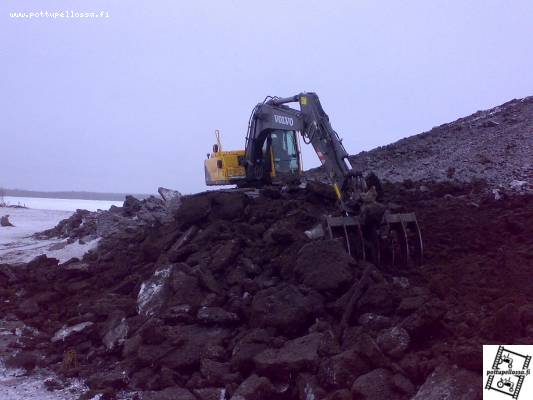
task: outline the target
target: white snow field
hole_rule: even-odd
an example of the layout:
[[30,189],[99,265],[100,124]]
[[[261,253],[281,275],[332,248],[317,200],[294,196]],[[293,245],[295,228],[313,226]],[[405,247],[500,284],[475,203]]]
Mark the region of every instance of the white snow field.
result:
[[10,205],[18,205],[25,206],[31,209],[51,210],[68,211],[74,211],[77,209],[83,209],[91,211],[95,211],[99,209],[104,210],[108,210],[113,205],[118,206],[122,206],[123,202],[121,201],[95,200],[71,199],[44,198],[22,197],[17,197],[5,196],[4,198],[6,203]]
[[97,245],[97,240],[82,245],[78,243],[67,244],[65,240],[54,239],[50,240],[38,240],[31,238],[32,234],[54,227],[61,220],[69,217],[77,209],[86,209],[92,211],[99,209],[108,209],[112,205],[121,206],[123,202],[111,201],[67,199],[56,199],[13,197],[5,197],[6,204],[15,205],[24,205],[29,208],[18,208],[0,207],[0,216],[9,215],[9,220],[15,227],[0,227],[0,263],[17,263],[30,261],[37,256],[42,254],[59,259],[61,263],[67,261],[73,257],[81,258],[85,253]]
[[68,245],[65,240],[58,239],[44,240],[38,240],[31,237],[32,234],[54,227],[60,221],[72,215],[72,211],[46,210],[0,207],[0,216],[9,215],[9,220],[15,227],[0,227],[0,263],[8,263],[12,264],[30,261],[38,255],[45,254],[49,257],[57,258],[61,263],[67,261],[73,257],[81,258],[85,253],[96,246],[97,240],[82,245],[76,242]]

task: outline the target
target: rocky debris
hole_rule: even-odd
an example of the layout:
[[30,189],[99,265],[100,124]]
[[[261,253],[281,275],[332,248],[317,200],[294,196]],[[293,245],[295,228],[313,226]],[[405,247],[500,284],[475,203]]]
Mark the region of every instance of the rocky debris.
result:
[[512,180],[509,185],[511,189],[518,190],[522,190],[527,188],[529,184],[528,183],[527,181],[521,180]]
[[315,375],[311,374],[303,373],[298,375],[296,382],[298,393],[298,399],[302,400],[321,399],[325,397],[326,393],[324,389],[320,386],[318,380]]
[[372,313],[364,313],[359,317],[358,322],[361,325],[369,329],[377,331],[389,327],[391,324],[391,319],[385,316]]
[[102,334],[103,336],[102,341],[107,351],[111,351],[116,347],[120,347],[124,342],[128,334],[129,327],[124,312],[115,312],[110,315],[104,325],[102,329]]
[[91,213],[90,211],[78,209],[68,218],[59,222],[55,227],[33,235],[38,239],[46,239],[58,237],[63,239],[67,238],[71,238],[72,241],[96,234],[96,217],[97,213]]
[[496,340],[505,341],[507,338],[515,336],[522,332],[522,324],[520,312],[515,305],[511,303],[507,303],[497,310],[493,315],[488,318],[485,326],[490,336]]
[[19,352],[9,357],[5,360],[5,366],[9,368],[15,368],[13,369],[21,368],[30,371],[40,364],[42,365],[41,358],[37,352],[33,351],[19,351]]
[[364,400],[379,400],[383,399],[398,400],[402,398],[401,394],[396,392],[393,384],[392,373],[385,369],[379,368],[358,377],[353,384],[351,390],[355,398],[360,398]]
[[198,400],[219,400],[223,399],[223,400],[227,399],[227,390],[224,388],[205,388],[203,389],[194,389],[193,392],[196,396]]
[[169,281],[172,271],[172,266],[162,266],[154,272],[150,279],[142,283],[137,298],[137,308],[139,314],[147,316],[158,314],[166,303],[168,298],[169,286]]
[[392,378],[392,384],[396,392],[403,394],[407,396],[412,396],[415,392],[415,385],[405,376],[397,372]]
[[1,217],[0,218],[0,226],[5,227],[11,227],[15,226],[9,221],[9,215],[5,215]]
[[182,196],[181,193],[175,190],[159,187],[158,192],[164,201],[167,208],[171,213],[175,213],[181,205],[181,200]]
[[394,358],[400,358],[403,356],[409,345],[410,339],[409,335],[405,329],[396,326],[392,328],[382,331],[377,338],[377,343],[381,350],[386,354]]
[[57,379],[49,378],[50,379],[46,379],[43,384],[45,387],[47,391],[52,391],[59,390],[63,389],[66,385],[58,380]]
[[240,335],[243,336],[237,339],[232,351],[231,359],[232,369],[244,372],[254,369],[254,357],[269,347],[273,339],[265,329],[255,329]]
[[40,311],[40,308],[37,302],[33,299],[26,299],[19,304],[19,312],[23,315],[27,317],[33,316],[37,315]]
[[270,348],[265,350],[254,357],[257,372],[267,377],[274,378],[283,379],[290,375],[295,375],[300,371],[315,372],[318,366],[319,358],[318,352],[322,337],[321,333],[314,333],[312,334],[288,341],[280,349]]
[[307,292],[296,287],[297,286],[284,284],[279,286],[266,289],[257,292],[252,301],[250,313],[250,323],[252,327],[272,327],[279,333],[293,336],[305,331],[322,311],[323,305],[323,299],[317,292]]
[[271,398],[274,392],[274,388],[272,384],[269,379],[264,377],[260,377],[256,375],[252,375],[240,384],[235,393],[231,398],[231,400],[266,400]]
[[380,282],[373,285],[368,289],[358,301],[357,306],[358,311],[363,313],[372,312],[386,315],[389,314],[395,310],[399,302],[399,297],[396,290],[391,283],[385,282]]
[[123,371],[115,370],[111,370],[113,371],[97,372],[88,378],[88,382],[89,386],[96,389],[123,389],[127,384],[127,377]]
[[144,234],[139,232],[152,227],[171,223],[174,219],[173,214],[177,212],[181,205],[182,196],[179,192],[159,187],[162,199],[153,196],[140,200],[132,196],[126,196],[122,207],[113,206],[108,210],[100,210],[93,212],[77,209],[73,215],[59,223],[56,227],[34,234],[34,238],[41,239],[59,238],[66,239],[68,244],[77,241],[86,243],[98,238],[103,238],[115,240],[134,240]]
[[483,384],[481,376],[472,372],[448,365],[441,365],[435,369],[411,400],[435,400],[446,399],[473,400],[481,399],[481,395]]
[[[171,213],[165,200],[127,198],[123,207],[97,213],[83,213],[55,228],[67,238],[103,232],[98,247],[81,259],[62,264],[45,256],[17,266],[0,265],[0,313],[23,322],[32,329],[11,345],[14,354],[23,354],[16,364],[30,368],[46,367],[63,376],[80,377],[89,384],[92,394],[111,398],[121,390],[141,392],[149,398],[244,399],[294,399],[409,398],[422,389],[430,376],[437,375],[436,385],[463,383],[463,376],[480,378],[481,345],[501,337],[512,342],[526,342],[533,331],[533,313],[530,309],[533,238],[533,203],[529,194],[508,194],[498,201],[474,184],[404,182],[385,185],[384,204],[392,204],[397,211],[415,211],[423,232],[426,255],[423,267],[380,267],[350,258],[341,243],[324,238],[311,241],[304,232],[317,226],[324,214],[336,212],[334,200],[313,185],[262,189],[249,196],[244,191],[210,192],[178,197],[181,205]],[[455,363],[460,371],[440,367]],[[417,190],[423,184],[428,190]]]
[[156,391],[148,391],[144,393],[142,399],[145,400],[177,400],[175,399],[184,400],[196,400],[196,398],[189,390],[182,388],[174,387],[170,387],[172,388],[167,388],[162,390]]
[[[435,127],[429,131],[402,139],[394,143],[351,156],[350,160],[355,170],[375,172],[382,180],[392,182],[414,181],[467,182],[478,180],[485,180],[490,188],[499,188],[506,191],[524,192],[533,190],[533,165],[531,156],[533,145],[533,96],[520,99],[516,99],[491,109],[477,112],[467,117]],[[319,168],[308,173],[310,177],[318,178],[323,176]],[[428,186],[422,185],[419,190],[425,191]]]
[[319,371],[319,380],[326,388],[331,389],[349,388],[356,378],[368,372],[372,368],[358,351],[356,348],[351,348],[330,358],[323,360],[321,363]]
[[440,322],[441,317],[444,315],[445,311],[444,303],[436,299],[428,302],[407,317],[403,320],[400,327],[404,333],[406,331],[409,335],[417,337],[424,335],[435,328]]
[[314,242],[304,245],[298,253],[295,268],[295,272],[301,282],[305,285],[322,292],[342,293],[353,280],[354,260],[345,251],[341,243],[335,240]]
[[71,335],[75,333],[81,332],[87,328],[92,326],[94,323],[90,321],[83,322],[72,326],[64,326],[54,334],[50,340],[53,342],[63,341]]
[[227,311],[219,307],[202,307],[197,314],[197,321],[207,324],[219,324],[221,325],[234,324],[238,322],[239,318],[237,314]]

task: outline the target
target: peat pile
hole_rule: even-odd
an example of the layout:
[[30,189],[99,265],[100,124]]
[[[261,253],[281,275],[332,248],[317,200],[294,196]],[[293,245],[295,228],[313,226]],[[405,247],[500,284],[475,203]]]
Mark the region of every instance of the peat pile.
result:
[[[0,266],[0,310],[6,318],[21,319],[36,331],[24,339],[19,352],[7,361],[9,365],[26,367],[47,366],[66,376],[85,377],[92,391],[86,397],[102,392],[109,399],[122,390],[139,392],[143,399],[318,399],[436,399],[444,393],[450,398],[481,399],[482,343],[533,343],[533,313],[531,287],[533,244],[533,203],[531,195],[513,195],[497,201],[478,186],[426,182],[423,192],[412,182],[386,185],[387,201],[392,209],[416,211],[424,235],[427,259],[423,266],[401,269],[381,268],[351,259],[337,240],[309,240],[303,232],[317,224],[324,213],[335,210],[335,203],[318,183],[281,190],[273,187],[253,192],[209,192],[180,198],[180,205],[167,212],[171,217],[145,224],[137,224],[102,238],[97,249],[80,259],[57,266],[57,260],[41,257],[24,266]],[[130,204],[114,213],[125,219]]]
[[97,238],[120,238],[125,233],[172,222],[174,218],[172,212],[180,206],[181,193],[163,188],[158,188],[162,198],[151,196],[141,200],[129,195],[125,199],[122,207],[111,206],[110,210],[99,210],[95,212],[79,209],[70,217],[63,220],[55,227],[32,235],[37,239],[45,239],[56,238],[67,239],[68,244],[76,241],[88,242]]
[[[407,179],[423,181],[469,182],[473,180],[484,180],[493,188],[517,191],[533,191],[533,102],[533,95],[522,99],[514,100],[488,110],[479,111],[469,116],[436,127],[426,132],[403,139],[391,144],[349,157],[355,169],[363,171],[373,171],[383,180],[394,182],[401,182]],[[309,171],[310,175],[320,175],[320,169]]]

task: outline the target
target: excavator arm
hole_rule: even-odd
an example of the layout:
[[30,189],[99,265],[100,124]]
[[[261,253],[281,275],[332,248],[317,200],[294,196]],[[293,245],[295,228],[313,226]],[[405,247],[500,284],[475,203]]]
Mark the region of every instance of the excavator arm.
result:
[[300,131],[305,143],[312,145],[323,166],[340,202],[343,211],[348,212],[358,202],[360,194],[367,189],[366,184],[361,171],[354,171],[348,159],[349,155],[345,149],[339,136],[332,127],[328,116],[323,109],[316,93],[303,93],[287,98],[274,98],[267,101],[267,105],[280,106],[287,103],[296,102],[300,104],[300,117],[303,122],[303,127]]

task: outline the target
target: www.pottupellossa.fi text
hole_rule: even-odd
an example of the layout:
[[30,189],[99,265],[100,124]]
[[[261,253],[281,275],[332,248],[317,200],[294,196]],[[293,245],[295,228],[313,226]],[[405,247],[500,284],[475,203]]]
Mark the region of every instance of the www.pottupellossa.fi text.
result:
[[49,18],[47,19],[70,18],[85,18],[89,19],[106,18],[110,17],[109,11],[87,12],[69,10],[57,11],[41,11],[25,12],[10,12],[10,18],[32,19]]

